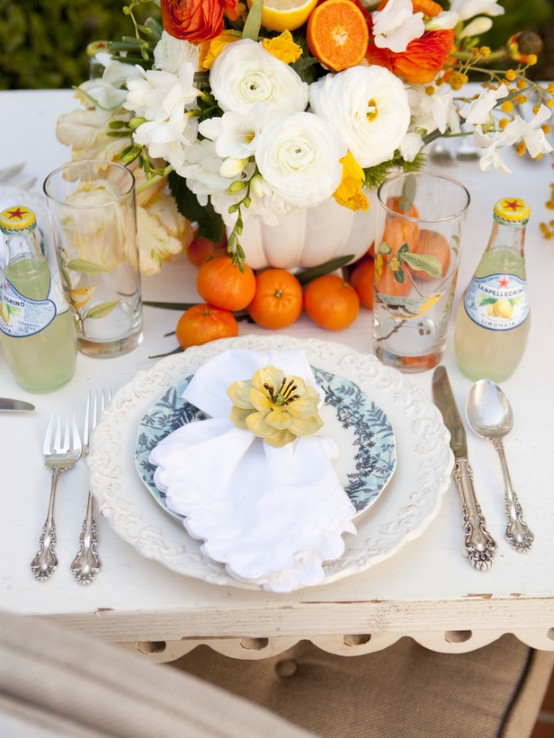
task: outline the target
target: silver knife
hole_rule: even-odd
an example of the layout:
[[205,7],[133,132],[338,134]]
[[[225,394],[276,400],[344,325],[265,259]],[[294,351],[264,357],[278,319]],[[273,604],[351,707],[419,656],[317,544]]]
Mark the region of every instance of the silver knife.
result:
[[32,404],[27,402],[14,399],[6,398],[0,398],[0,411],[30,411],[35,409],[35,406]]
[[440,366],[435,369],[432,381],[433,400],[441,412],[444,422],[451,435],[450,445],[455,457],[454,478],[460,497],[464,521],[464,552],[473,567],[482,571],[486,570],[491,566],[493,558],[496,552],[496,543],[486,528],[486,523],[476,496],[473,483],[473,473],[468,458],[467,443],[465,430],[456,405],[445,366]]

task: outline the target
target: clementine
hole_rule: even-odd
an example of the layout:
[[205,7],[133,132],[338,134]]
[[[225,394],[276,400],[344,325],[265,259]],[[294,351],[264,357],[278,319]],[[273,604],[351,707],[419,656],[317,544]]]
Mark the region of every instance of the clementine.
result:
[[210,341],[221,338],[234,337],[238,335],[238,324],[234,316],[230,311],[221,309],[208,304],[199,304],[190,308],[181,315],[176,326],[176,335],[180,346],[184,349],[194,345],[201,345]]
[[213,242],[203,237],[199,237],[191,242],[187,249],[187,257],[191,263],[198,267],[209,257],[217,253],[219,255],[224,255],[223,251],[226,246],[226,238],[220,243]]
[[355,66],[361,62],[368,48],[369,36],[368,26],[362,10],[351,0],[327,0],[318,5],[311,13],[308,20],[306,32],[306,39],[310,52],[326,66],[334,71],[340,71]]
[[[449,243],[443,235],[435,231],[420,229],[418,241],[413,251],[417,254],[424,255],[432,255],[439,259],[441,266],[441,277],[445,276],[450,265],[451,255]],[[422,280],[430,280],[434,278],[427,272],[423,270],[413,270],[413,275]]]
[[347,281],[336,275],[329,274],[315,279],[308,284],[304,293],[304,307],[309,317],[318,325],[328,330],[341,330],[348,327],[357,317],[360,307],[360,302],[357,292]]
[[256,281],[254,271],[244,263],[242,272],[237,264],[233,264],[232,256],[220,256],[205,261],[201,266],[197,275],[196,285],[199,294],[206,302],[217,307],[233,311],[245,309],[253,298],[256,290]]
[[301,313],[303,297],[301,284],[294,275],[284,269],[272,268],[258,273],[256,277],[256,289],[254,297],[248,307],[248,311],[253,320],[262,327],[275,330],[285,328],[297,320]]
[[371,310],[373,306],[374,274],[374,263],[373,259],[366,259],[355,266],[350,276],[350,282],[356,291],[360,300],[361,305]]
[[401,201],[401,196],[396,197],[391,197],[387,199],[387,208],[400,215],[405,215],[406,219],[387,214],[382,239],[385,242],[391,247],[393,254],[396,254],[401,246],[407,242],[409,250],[413,250],[417,242],[419,230],[418,223],[410,219],[418,217],[418,212],[416,207],[412,204],[408,210],[403,210],[400,205]]

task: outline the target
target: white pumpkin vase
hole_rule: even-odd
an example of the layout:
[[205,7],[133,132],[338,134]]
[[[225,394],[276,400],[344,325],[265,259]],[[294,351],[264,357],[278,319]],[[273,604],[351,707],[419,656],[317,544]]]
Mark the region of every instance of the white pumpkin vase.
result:
[[375,204],[369,210],[355,212],[338,204],[334,199],[330,199],[314,207],[296,209],[284,215],[278,225],[268,225],[258,218],[246,218],[240,241],[245,252],[247,264],[254,270],[270,267],[284,268],[292,271],[320,265],[332,259],[349,254],[353,256],[352,261],[359,259],[369,248],[374,238]]

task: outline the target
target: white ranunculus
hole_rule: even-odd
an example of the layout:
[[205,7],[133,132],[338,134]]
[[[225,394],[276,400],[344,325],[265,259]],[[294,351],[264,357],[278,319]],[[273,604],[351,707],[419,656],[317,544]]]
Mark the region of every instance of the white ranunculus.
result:
[[460,108],[460,114],[465,118],[466,122],[472,125],[486,125],[490,120],[491,112],[496,105],[498,100],[508,95],[508,88],[503,83],[497,90],[483,90],[477,98],[470,103],[467,103]]
[[359,164],[364,168],[374,166],[390,159],[406,135],[410,121],[410,110],[406,91],[401,81],[385,68],[377,66],[356,66],[334,75],[329,74],[310,86],[310,105],[315,114],[333,124]]
[[425,30],[422,12],[414,13],[411,0],[389,0],[383,9],[372,12],[374,41],[377,48],[387,48],[396,53],[404,52],[411,41],[422,36]]
[[188,62],[192,64],[196,70],[198,66],[199,51],[199,47],[185,40],[177,39],[164,31],[154,50],[154,65],[157,69],[175,74],[177,74],[182,64]]
[[482,14],[492,16],[496,16],[504,14],[505,10],[502,6],[497,3],[497,0],[451,0],[450,5],[450,10],[457,13],[461,22]]
[[259,130],[255,121],[233,112],[228,111],[223,116],[206,119],[199,124],[199,132],[204,136],[214,141],[216,152],[222,158],[230,157],[237,158],[249,157],[254,154]]
[[332,125],[311,113],[300,112],[285,118],[275,118],[264,127],[259,135],[255,161],[262,176],[276,194],[289,203],[298,207],[309,207],[319,203],[331,196],[336,190],[342,179],[342,166],[339,160],[347,154],[347,148]]
[[265,50],[260,44],[248,39],[242,39],[226,46],[216,58],[210,70],[210,82],[211,90],[223,111],[232,111],[244,116],[252,116],[254,105],[256,113],[254,120],[260,124],[278,115],[288,115],[305,110],[308,100],[308,86],[290,66],[284,63]]
[[184,113],[185,107],[195,102],[199,92],[193,85],[194,67],[191,63],[186,62],[181,65],[178,74],[155,70],[145,70],[136,66],[138,74],[128,79],[127,84],[129,92],[123,107],[134,112],[137,116],[145,118],[150,121],[159,121],[168,120],[172,113],[177,109]]

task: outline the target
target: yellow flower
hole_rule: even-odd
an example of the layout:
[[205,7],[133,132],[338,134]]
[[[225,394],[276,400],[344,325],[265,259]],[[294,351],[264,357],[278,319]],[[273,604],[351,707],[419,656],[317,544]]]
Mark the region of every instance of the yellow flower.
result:
[[209,70],[217,57],[221,52],[225,46],[232,42],[240,40],[241,36],[236,31],[230,30],[224,30],[220,35],[213,39],[203,42],[200,47],[199,63],[203,70]]
[[382,275],[384,271],[385,264],[383,256],[379,253],[375,256],[374,265],[374,272],[376,281],[380,280]]
[[291,442],[298,436],[307,436],[315,433],[324,425],[318,413],[319,395],[315,389],[305,383],[302,378],[294,376],[287,377],[282,370],[270,365],[257,371],[250,380],[236,381],[226,391],[233,403],[230,418],[237,427],[250,431],[274,447],[281,447]]
[[360,210],[367,210],[369,207],[369,202],[362,189],[365,179],[363,170],[349,150],[346,156],[339,160],[343,167],[341,183],[334,194],[334,198],[342,206],[347,207],[355,211]]
[[289,30],[285,30],[278,36],[271,38],[264,38],[262,42],[262,47],[275,57],[286,64],[291,64],[298,60],[302,54],[302,48],[294,42],[292,35]]

